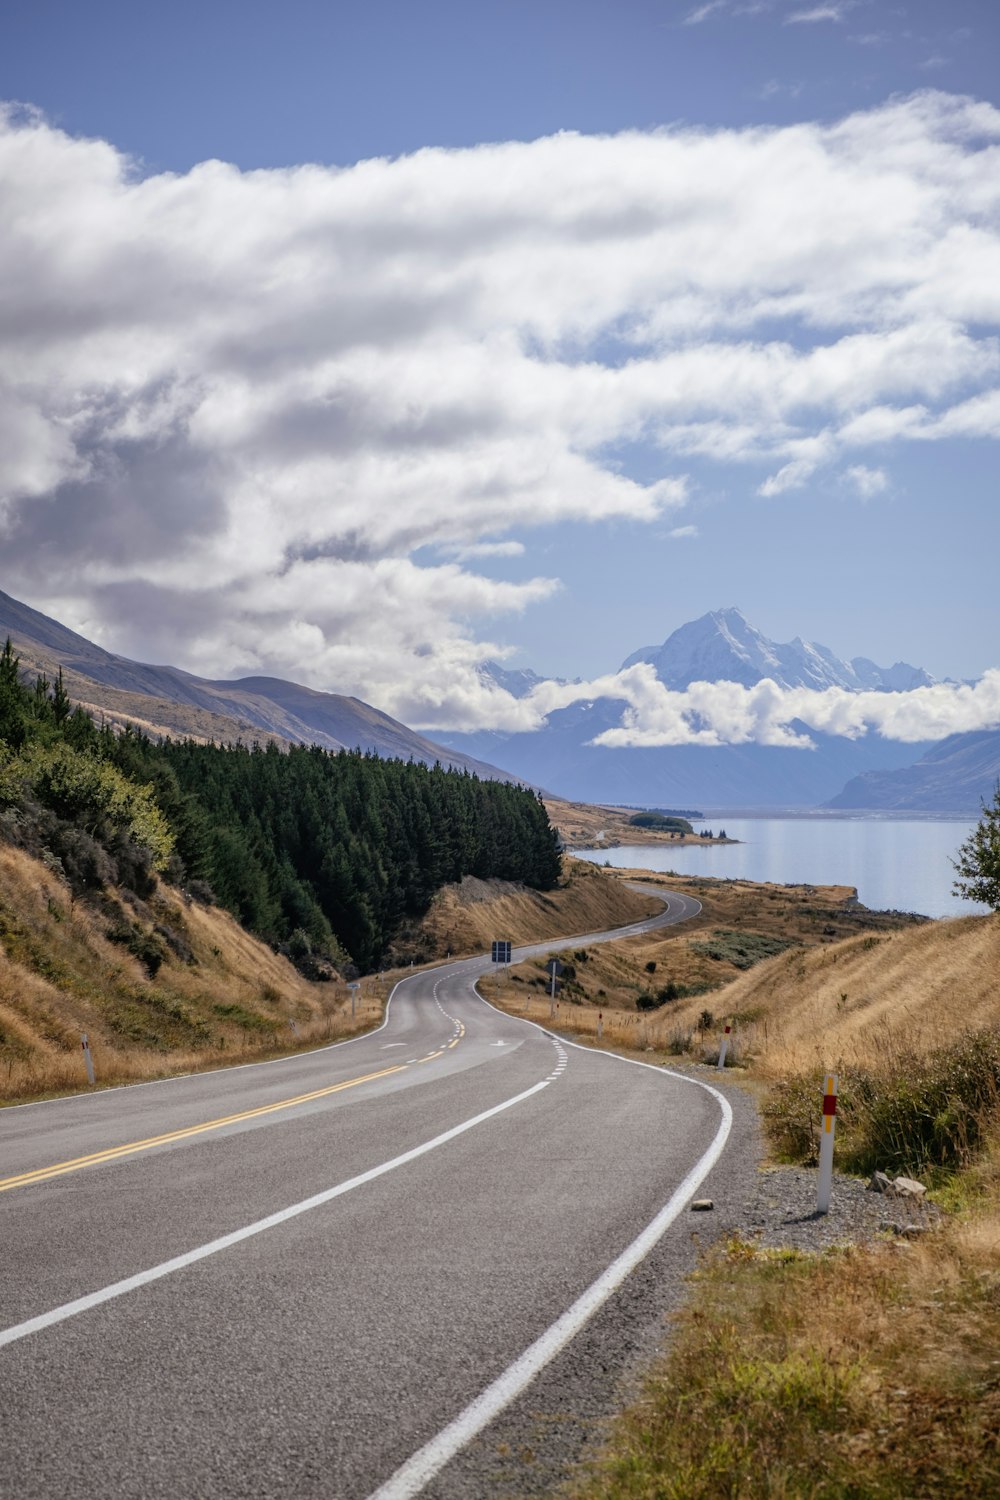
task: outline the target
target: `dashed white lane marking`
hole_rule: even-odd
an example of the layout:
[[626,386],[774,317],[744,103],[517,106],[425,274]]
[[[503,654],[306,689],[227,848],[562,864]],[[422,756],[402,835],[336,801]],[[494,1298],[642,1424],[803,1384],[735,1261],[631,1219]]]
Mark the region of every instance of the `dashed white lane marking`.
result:
[[392,1042],[382,1046],[381,1050],[388,1050],[391,1048],[406,1046],[404,1042]]
[[543,1081],[388,1161],[320,1193],[183,1254],[0,1332],[0,1347],[10,1344],[140,1288],[298,1217],[423,1156],[455,1139],[476,1126],[523,1102],[547,1087],[547,1082]]

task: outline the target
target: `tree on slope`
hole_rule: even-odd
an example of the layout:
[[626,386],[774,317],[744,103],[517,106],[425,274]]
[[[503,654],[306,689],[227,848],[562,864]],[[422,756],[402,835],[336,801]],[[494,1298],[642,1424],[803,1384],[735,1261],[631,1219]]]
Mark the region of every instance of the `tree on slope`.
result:
[[955,880],[953,887],[955,893],[967,899],[987,905],[995,912],[1000,912],[1000,783],[998,781],[991,804],[982,803],[983,813],[979,823],[959,849],[957,858],[952,863],[960,878]]

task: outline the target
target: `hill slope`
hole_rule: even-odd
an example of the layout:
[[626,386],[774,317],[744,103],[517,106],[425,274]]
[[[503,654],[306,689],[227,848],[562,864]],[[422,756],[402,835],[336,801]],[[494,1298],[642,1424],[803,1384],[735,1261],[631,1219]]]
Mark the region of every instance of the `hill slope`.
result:
[[[11,1100],[86,1085],[80,1037],[87,1032],[99,1083],[126,1082],[258,1056],[346,1033],[351,1025],[347,989],[338,982],[312,984],[303,979],[289,962],[252,937],[221,909],[183,901],[177,892],[163,886],[146,902],[108,890],[99,902],[74,901],[67,885],[42,862],[0,841],[0,1099]],[[153,977],[135,952],[134,937],[156,934],[164,957]],[[379,1008],[377,998],[372,994],[357,1024],[366,1024]]]
[[[810,1071],[818,1065],[868,1068],[904,1053],[925,1054],[954,1040],[959,1033],[1000,1023],[1000,920],[993,916],[933,921],[892,932],[870,933],[806,950],[796,949],[764,961],[711,997],[716,1016],[734,1016],[739,1040],[755,1056],[764,1075],[777,1078]],[[692,999],[667,1008],[662,1020],[668,1025],[695,1024],[701,1003]]]
[[25,669],[53,677],[61,667],[69,696],[99,718],[102,714],[117,724],[131,723],[153,734],[229,743],[237,739],[320,745],[328,750],[359,749],[380,755],[467,770],[487,779],[515,780],[519,778],[468,755],[440,746],[359,699],[323,692],[265,675],[226,682],[203,679],[173,667],[142,664],[109,652],[38,611],[0,591],[0,642],[9,635]]
[[871,809],[929,811],[978,812],[982,802],[989,801],[1000,778],[1000,731],[988,730],[951,736],[932,748],[918,762],[896,770],[867,771],[853,778],[827,805],[833,809]]

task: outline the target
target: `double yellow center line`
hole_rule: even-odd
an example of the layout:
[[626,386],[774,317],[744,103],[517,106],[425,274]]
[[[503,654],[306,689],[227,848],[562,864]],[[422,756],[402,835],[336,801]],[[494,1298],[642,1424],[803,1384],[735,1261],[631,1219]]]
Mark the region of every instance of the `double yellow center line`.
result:
[[285,1110],[406,1070],[408,1065],[400,1064],[297,1096],[137,1141],[127,1143],[73,1159],[19,1174],[0,1180],[0,1192],[37,1183],[189,1138],[211,1131]]

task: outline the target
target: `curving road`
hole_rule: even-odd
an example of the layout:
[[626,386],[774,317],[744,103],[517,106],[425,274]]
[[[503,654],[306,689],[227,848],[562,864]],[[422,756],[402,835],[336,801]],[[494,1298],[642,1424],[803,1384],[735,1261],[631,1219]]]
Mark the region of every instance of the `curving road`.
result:
[[[732,1114],[723,1096],[705,1083],[572,1045],[492,1008],[473,991],[489,960],[477,958],[414,974],[396,986],[382,1029],[352,1042],[272,1062],[0,1111],[0,1494],[12,1497],[320,1497],[487,1496],[527,1492],[575,1452],[656,1325],[692,1255],[683,1208],[726,1148]],[[699,909],[696,901],[655,891],[668,905],[660,916],[624,929],[565,940],[573,947],[685,920]],[[712,1182],[740,1166],[735,1134]],[[518,958],[561,946],[547,943],[515,951]]]

